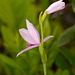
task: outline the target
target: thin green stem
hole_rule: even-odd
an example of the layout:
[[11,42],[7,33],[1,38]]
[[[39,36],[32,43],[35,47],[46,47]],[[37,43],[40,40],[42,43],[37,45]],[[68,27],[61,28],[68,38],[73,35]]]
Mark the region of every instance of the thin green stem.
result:
[[41,36],[42,48],[43,50],[43,31],[42,22],[40,26],[41,26]]
[[46,64],[43,64],[44,71],[44,75],[46,75]]
[[44,21],[47,15],[47,13],[45,11],[42,17],[42,23]]
[[[43,32],[42,21],[40,27],[41,25],[41,42],[42,42],[41,46],[42,52],[43,50]],[[44,73],[44,75],[46,75],[46,64],[43,63]]]
[[39,45],[39,49],[41,56],[42,61],[44,70],[44,75],[46,75],[46,56],[45,52],[43,48],[43,28],[42,24],[46,16],[46,12],[45,11],[42,17],[42,11],[39,16],[39,20],[41,31],[41,44]]

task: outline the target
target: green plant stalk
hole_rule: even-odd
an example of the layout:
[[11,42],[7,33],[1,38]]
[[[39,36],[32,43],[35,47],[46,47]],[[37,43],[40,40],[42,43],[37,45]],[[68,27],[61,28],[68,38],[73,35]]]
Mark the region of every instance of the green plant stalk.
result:
[[48,74],[46,72],[46,64],[43,64],[44,71],[44,75]]
[[43,49],[43,31],[42,22],[40,26],[41,26],[41,39],[42,45],[41,43],[42,47],[42,51]]
[[44,21],[47,15],[47,13],[45,11],[42,17],[42,23]]
[[42,12],[41,12],[39,17],[39,21],[41,30],[41,44],[39,45],[39,49],[41,56],[42,61],[44,70],[44,75],[46,75],[46,54],[43,48],[43,29],[42,24],[46,16],[46,12],[45,11],[42,17]]

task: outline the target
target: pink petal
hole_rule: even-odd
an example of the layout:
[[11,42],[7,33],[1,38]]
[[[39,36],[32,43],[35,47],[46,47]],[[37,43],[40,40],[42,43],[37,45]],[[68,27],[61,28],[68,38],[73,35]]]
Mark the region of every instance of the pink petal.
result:
[[31,46],[23,50],[17,54],[17,57],[24,52],[31,49],[39,46],[40,45],[33,45],[35,46]]
[[20,34],[26,42],[30,43],[31,44],[36,44],[36,41],[31,37],[29,32],[27,32],[29,31],[23,28],[21,29],[19,29]]
[[50,36],[46,37],[44,40],[43,38],[43,42],[44,42],[51,38],[51,37],[55,37],[53,36]]
[[65,4],[66,3],[62,2],[58,4],[48,13],[53,13],[57,11],[61,10],[65,8]]
[[40,42],[40,37],[38,32],[35,28],[32,23],[30,23],[26,18],[26,22],[27,26],[29,32],[32,37],[37,43],[38,45]]
[[58,0],[60,1],[57,1],[50,5],[45,11],[46,12],[48,13],[46,14],[50,14],[63,9],[65,8],[65,4],[66,3],[62,2],[62,0]]
[[34,44],[27,43],[27,47],[33,46]]

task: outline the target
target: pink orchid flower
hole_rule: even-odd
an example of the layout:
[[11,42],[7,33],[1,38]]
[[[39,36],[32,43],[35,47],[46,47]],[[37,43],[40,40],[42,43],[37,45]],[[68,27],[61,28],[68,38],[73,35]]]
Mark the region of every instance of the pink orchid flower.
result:
[[[22,53],[26,51],[35,47],[37,47],[41,44],[40,39],[39,33],[38,32],[35,28],[32,23],[31,23],[27,20],[26,19],[26,23],[28,30],[23,28],[21,29],[19,29],[20,34],[27,43],[27,48],[23,50],[17,54],[17,57]],[[49,36],[47,37],[42,41],[44,42],[50,38],[54,36]]]
[[51,4],[45,11],[47,14],[50,14],[63,9],[65,8],[65,2],[61,2],[64,0],[60,0],[58,1],[57,1]]

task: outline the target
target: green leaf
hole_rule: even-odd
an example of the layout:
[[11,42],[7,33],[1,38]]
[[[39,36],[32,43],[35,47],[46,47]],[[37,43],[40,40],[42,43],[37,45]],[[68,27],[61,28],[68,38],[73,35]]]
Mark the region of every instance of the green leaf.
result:
[[14,39],[15,41],[14,36],[11,30],[8,28],[4,26],[2,26],[1,29],[2,35],[5,42],[9,45],[12,45],[10,44],[14,43]]
[[68,70],[64,70],[61,75],[70,75]]
[[0,60],[9,65],[12,67],[17,68],[21,70],[22,69],[18,64],[18,63],[14,61],[14,60],[5,55],[1,54],[0,55]]
[[55,74],[56,75],[61,75],[62,71],[61,69],[58,69]]
[[75,57],[65,48],[60,48],[61,53],[64,55],[71,65],[75,68]]
[[72,0],[72,6],[74,13],[75,11],[75,0]]
[[45,37],[49,36],[51,32],[51,28],[50,30],[51,26],[50,28],[50,22],[49,24],[48,18],[47,18],[44,23],[43,28],[43,32]]
[[[27,54],[27,57],[25,59],[29,59],[31,61],[31,63],[33,63],[33,66],[36,66],[39,63],[40,60],[40,55],[38,50],[38,48],[35,48],[31,50],[28,53],[30,54]],[[33,60],[32,60],[33,57]],[[30,57],[28,58],[28,57]],[[35,56],[35,57],[34,57]],[[37,60],[36,59],[37,59]],[[36,60],[36,61],[35,60]]]
[[59,35],[60,36],[62,32],[62,26],[61,28],[60,23],[56,22],[53,23],[57,26],[52,27],[54,28],[53,35],[54,37],[58,39]]
[[58,55],[59,50],[56,45],[57,43],[58,42],[54,42],[54,43],[50,49],[47,50],[49,50],[48,53],[50,53],[48,59],[47,63],[48,61],[48,65],[46,65],[50,68],[51,68],[53,64],[56,59],[57,53]]
[[64,31],[61,35],[59,39],[58,44],[59,47],[64,45],[70,42],[71,41],[75,40],[75,25],[71,27]]
[[25,71],[20,71],[22,70],[15,69],[14,71],[14,75],[27,75]]
[[15,24],[16,25],[14,16],[10,2],[10,0],[0,0],[0,17],[3,22],[7,24],[5,25],[8,25],[11,29],[15,28]]
[[70,68],[69,65],[66,60],[62,55],[58,55],[56,59],[56,65],[60,68],[65,69],[69,69]]
[[51,71],[48,71],[48,75],[54,75],[53,71],[49,70]]
[[[35,0],[23,0],[23,2],[20,8],[20,5],[17,10],[18,10],[17,14],[18,15],[16,16],[21,18],[16,18],[20,20],[18,22],[19,24],[19,28],[21,28],[25,26],[25,19],[27,19],[35,25],[37,20],[37,13],[38,15],[37,9],[34,3]],[[20,0],[18,0],[18,1],[19,1]],[[33,14],[33,12],[34,12],[34,13]],[[21,16],[19,16],[19,15],[20,15]]]
[[9,69],[8,65],[4,64],[4,70],[6,75],[12,75],[10,68]]
[[61,71],[63,70],[59,69],[58,69],[55,74],[56,75],[70,75],[68,70]]
[[41,3],[43,10],[46,10],[48,8],[49,4],[49,0],[45,0],[47,1],[43,0],[44,1],[41,0],[40,0],[41,2]]

